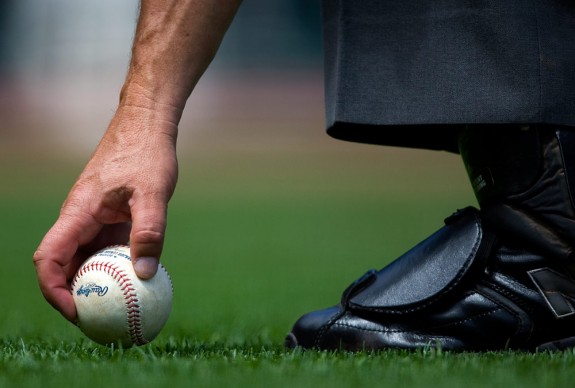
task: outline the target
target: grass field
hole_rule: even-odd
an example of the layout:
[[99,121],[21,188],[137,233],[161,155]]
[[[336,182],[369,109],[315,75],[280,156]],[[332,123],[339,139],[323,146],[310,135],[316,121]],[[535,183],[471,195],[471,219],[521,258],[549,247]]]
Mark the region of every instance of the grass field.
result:
[[152,344],[132,350],[110,349],[93,344],[45,303],[36,285],[31,256],[44,232],[49,228],[68,189],[83,164],[82,160],[5,156],[1,158],[0,227],[3,267],[0,273],[0,387],[125,386],[302,386],[477,387],[568,387],[575,381],[575,352],[552,354],[491,353],[487,354],[453,354],[423,349],[417,352],[345,353],[286,351],[282,345],[285,334],[300,314],[336,303],[344,287],[369,268],[379,268],[441,226],[442,219],[456,209],[475,202],[456,156],[430,152],[376,150],[372,147],[355,145],[332,152],[250,152],[211,156],[205,153],[182,159],[180,183],[170,208],[170,220],[163,261],[173,279],[175,291],[173,312],[163,332]]

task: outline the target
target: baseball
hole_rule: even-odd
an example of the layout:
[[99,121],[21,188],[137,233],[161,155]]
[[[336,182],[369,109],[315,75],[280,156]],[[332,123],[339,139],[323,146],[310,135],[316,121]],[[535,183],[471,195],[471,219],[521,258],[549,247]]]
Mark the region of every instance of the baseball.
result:
[[71,289],[77,310],[79,327],[85,335],[99,344],[108,345],[121,343],[123,347],[140,346],[152,341],[159,333],[167,321],[172,305],[172,285],[170,277],[161,264],[155,276],[148,280],[141,280],[135,275],[128,246],[112,246],[99,251],[84,262],[73,279]]

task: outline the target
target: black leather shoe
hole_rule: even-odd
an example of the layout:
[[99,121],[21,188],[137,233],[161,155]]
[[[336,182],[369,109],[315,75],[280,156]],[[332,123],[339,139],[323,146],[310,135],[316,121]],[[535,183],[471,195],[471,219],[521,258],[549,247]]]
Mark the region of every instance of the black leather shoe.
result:
[[551,265],[545,257],[503,245],[482,223],[480,213],[472,208],[467,208],[446,220],[446,225],[430,237],[380,271],[370,271],[346,290],[338,306],[305,315],[297,321],[286,340],[287,347],[300,346],[306,348],[351,350],[397,348],[411,349],[429,346],[450,350],[482,351],[506,349],[560,349],[575,345],[575,280],[563,265]]
[[310,313],[299,319],[286,339],[286,346],[321,349],[370,350],[393,348],[413,349],[428,346],[457,351],[481,351],[510,349],[529,350],[557,350],[575,347],[575,263],[573,249],[575,238],[575,208],[573,204],[575,181],[575,132],[532,127],[483,131],[471,129],[461,133],[460,149],[482,210],[467,208],[448,218],[445,226],[411,250],[380,271],[370,271],[351,285],[343,294],[340,304],[331,308]]

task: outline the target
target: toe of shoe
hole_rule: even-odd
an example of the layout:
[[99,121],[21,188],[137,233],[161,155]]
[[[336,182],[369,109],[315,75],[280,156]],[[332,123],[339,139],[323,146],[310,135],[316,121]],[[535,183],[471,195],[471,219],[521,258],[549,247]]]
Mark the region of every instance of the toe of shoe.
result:
[[285,340],[285,346],[288,348],[295,348],[297,347],[309,349],[314,348],[321,348],[321,339],[322,335],[337,318],[342,313],[340,307],[332,307],[325,309],[316,311],[303,315],[294,325],[291,331],[287,336]]

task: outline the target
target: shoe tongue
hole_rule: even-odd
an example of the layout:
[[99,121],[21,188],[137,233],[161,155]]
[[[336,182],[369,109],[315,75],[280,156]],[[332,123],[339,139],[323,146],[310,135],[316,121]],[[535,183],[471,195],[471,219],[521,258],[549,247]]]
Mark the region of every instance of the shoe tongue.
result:
[[487,256],[485,252],[491,245],[492,238],[486,238],[481,223],[478,211],[470,207],[457,213],[446,221],[446,225],[386,267],[370,276],[370,281],[365,283],[354,292],[348,289],[343,302],[348,308],[391,313],[403,313],[422,309],[438,302],[459,287],[469,276],[472,269],[483,262]]

